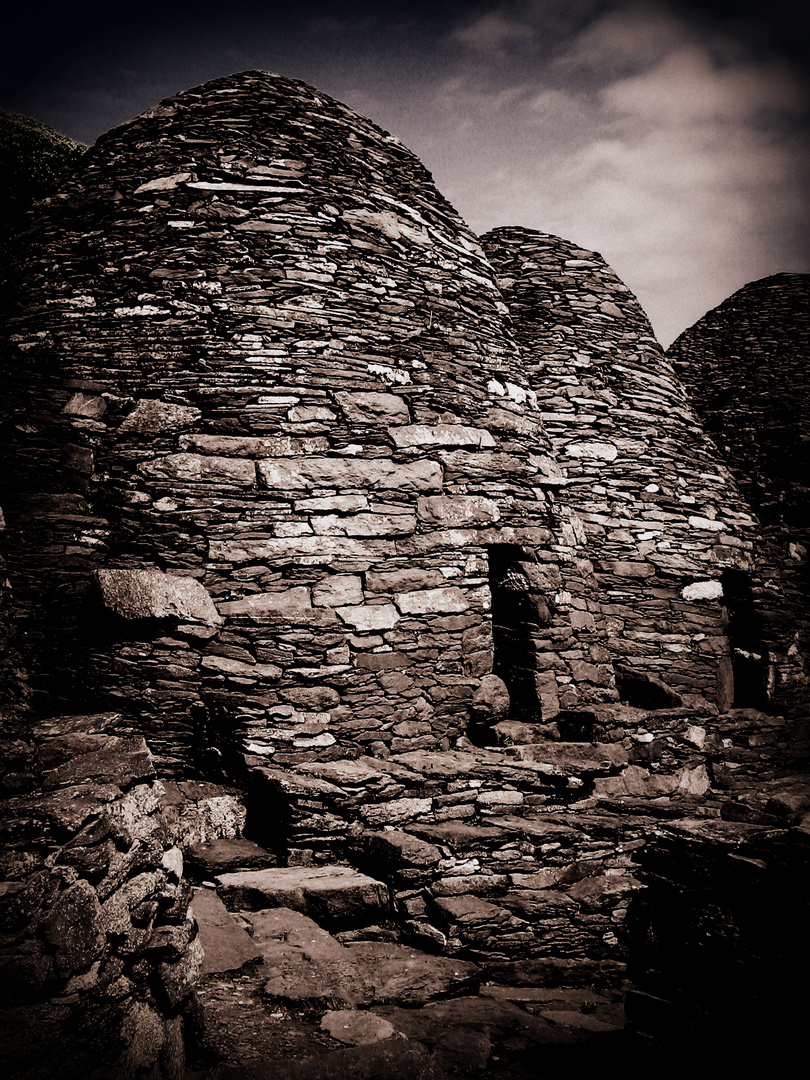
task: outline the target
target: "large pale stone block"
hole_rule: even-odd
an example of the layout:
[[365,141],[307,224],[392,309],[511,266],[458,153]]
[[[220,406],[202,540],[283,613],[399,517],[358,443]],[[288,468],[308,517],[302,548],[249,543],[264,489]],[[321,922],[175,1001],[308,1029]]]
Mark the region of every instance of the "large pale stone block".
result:
[[389,905],[388,890],[384,884],[347,867],[330,866],[317,868],[294,867],[241,872],[221,875],[217,880],[220,896],[233,907],[256,911],[268,908],[287,907],[319,920],[331,923],[349,920],[358,920],[370,915],[372,920],[381,917]]
[[311,525],[313,532],[318,535],[332,534],[361,537],[366,536],[373,537],[400,536],[409,535],[416,530],[416,516],[412,514],[390,514],[360,513],[351,516],[329,515],[322,515],[312,518]]
[[399,622],[400,614],[392,604],[373,604],[338,608],[337,613],[342,620],[356,629],[366,631],[370,630],[391,629]]
[[396,422],[407,423],[411,417],[406,401],[394,394],[378,392],[338,392],[335,396],[347,420],[364,423]]
[[723,587],[720,581],[716,581],[707,580],[692,583],[681,589],[681,596],[686,600],[697,600],[718,599],[723,596]]
[[135,570],[106,569],[96,571],[95,578],[104,606],[117,615],[128,620],[151,618],[175,618],[179,620],[214,625],[221,621],[212,599],[196,579],[166,574],[160,571],[143,569]]
[[221,483],[243,487],[252,487],[257,479],[253,461],[215,456],[200,455],[188,453],[178,453],[155,459],[139,466],[138,471],[147,477],[171,479],[183,482],[200,482]]
[[361,578],[354,575],[335,575],[314,586],[312,590],[312,605],[334,608],[340,606],[359,605],[363,604],[364,596]]
[[619,454],[617,448],[613,443],[594,441],[584,441],[577,443],[569,443],[561,450],[570,457],[586,458],[613,462]]
[[366,586],[369,591],[376,592],[385,592],[408,591],[419,589],[425,589],[442,584],[445,580],[444,576],[439,570],[428,570],[417,568],[384,572],[370,571],[366,576]]
[[489,430],[462,425],[440,424],[435,426],[421,425],[412,425],[389,428],[389,433],[398,448],[408,448],[420,446],[448,446],[453,447],[468,446],[492,448],[497,445]]
[[274,592],[256,593],[239,600],[227,602],[220,605],[220,612],[225,615],[244,615],[288,617],[300,618],[306,616],[314,616],[309,588],[301,586]]
[[371,488],[404,492],[439,491],[442,483],[442,469],[438,462],[426,460],[403,464],[397,464],[385,458],[365,459],[311,456],[293,459],[270,459],[258,462],[258,471],[261,485],[270,490],[309,490],[327,487],[344,489]]
[[419,498],[417,512],[419,519],[426,522],[436,523],[446,527],[464,526],[470,524],[490,524],[499,520],[500,515],[496,501],[480,496],[428,496]]
[[140,399],[130,414],[124,420],[119,428],[120,432],[135,432],[143,434],[156,434],[174,431],[191,426],[201,417],[201,411],[195,407],[171,404],[155,399]]
[[454,586],[447,588],[439,588],[396,594],[395,601],[400,611],[404,614],[423,614],[443,612],[460,612],[466,610],[468,606],[468,599],[466,595],[460,588]]

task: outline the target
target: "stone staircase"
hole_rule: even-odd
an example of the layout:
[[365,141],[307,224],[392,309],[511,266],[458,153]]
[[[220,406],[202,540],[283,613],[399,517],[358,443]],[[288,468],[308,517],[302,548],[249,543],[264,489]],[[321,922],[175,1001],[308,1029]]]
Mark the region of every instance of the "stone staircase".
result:
[[253,756],[243,822],[252,842],[237,835],[198,838],[186,848],[186,871],[198,884],[194,906],[207,956],[200,993],[207,1024],[194,1077],[327,1076],[440,1076],[468,1068],[496,1078],[535,1076],[536,1056],[606,1054],[655,1055],[654,1046],[626,1026],[622,1003],[627,989],[624,923],[629,902],[643,887],[635,872],[645,846],[672,822],[756,821],[791,823],[810,809],[806,782],[773,777],[769,796],[747,776],[764,741],[778,747],[783,721],[745,710],[724,718],[688,707],[650,712],[612,705],[569,720],[580,741],[552,741],[546,729],[512,728],[509,746],[404,753],[387,758],[303,762],[288,770],[272,769]]
[[218,876],[215,888],[197,887],[192,901],[205,954],[199,991],[205,1027],[188,1080],[275,1077],[415,1078],[436,1079],[458,1074],[513,1078],[534,1076],[535,1055],[542,1052],[545,1060],[583,1060],[641,1048],[627,1032],[620,991],[516,986],[489,981],[483,968],[475,963],[402,944],[384,884],[344,866],[234,871]]

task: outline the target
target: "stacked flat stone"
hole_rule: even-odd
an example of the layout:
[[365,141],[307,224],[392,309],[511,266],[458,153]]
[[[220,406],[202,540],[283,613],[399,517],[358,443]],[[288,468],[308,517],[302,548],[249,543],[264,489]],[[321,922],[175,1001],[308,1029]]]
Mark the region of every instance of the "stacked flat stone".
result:
[[161,807],[163,791],[143,738],[119,733],[120,716],[110,713],[87,716],[61,716],[29,725],[14,738],[0,739],[3,789],[0,801],[0,1031],[0,1057],[7,1075],[92,1080],[148,1074],[158,1080],[181,1080],[185,1077],[184,1018],[192,1010],[202,953],[190,904],[191,888],[183,879],[183,856],[173,840]]
[[705,426],[761,522],[766,540],[762,557],[763,578],[769,583],[761,595],[765,622],[764,631],[776,677],[774,696],[782,708],[805,710],[810,672],[810,596],[807,561],[810,537],[810,275],[778,274],[746,285],[684,332],[667,351]]
[[[569,595],[586,591],[589,565],[577,556],[577,530],[543,495],[558,481],[531,388],[503,319],[505,308],[478,241],[438,193],[420,162],[392,136],[301,82],[248,71],[180,94],[100,139],[69,188],[40,211],[20,270],[8,372],[16,473],[29,495],[8,505],[13,535],[9,554],[21,604],[48,613],[25,626],[28,642],[40,641],[39,685],[95,695],[152,717],[145,730],[165,769],[188,770],[194,744],[232,741],[283,765],[356,753],[447,745],[467,727],[470,703],[492,666],[488,556],[491,545],[509,545],[526,571],[516,587],[562,599],[542,606],[545,620],[572,646]],[[553,706],[578,675],[564,659],[543,684]],[[88,578],[93,571],[101,604],[76,628]]]
[[724,568],[752,569],[756,524],[691,407],[638,302],[599,256],[553,236],[520,228],[502,228],[488,234],[482,239],[510,311],[532,389],[537,395],[559,469],[566,479],[563,498],[583,522],[600,592],[587,600],[588,610],[607,633],[608,651],[619,672],[628,673],[625,692],[631,701],[633,676],[645,675],[662,680],[681,694],[698,694],[726,709],[733,703],[733,688],[720,579]]

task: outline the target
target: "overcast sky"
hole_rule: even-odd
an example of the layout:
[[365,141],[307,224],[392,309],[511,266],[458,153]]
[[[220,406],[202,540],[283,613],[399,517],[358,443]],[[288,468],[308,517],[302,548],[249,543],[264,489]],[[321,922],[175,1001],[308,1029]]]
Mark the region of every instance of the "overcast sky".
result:
[[641,300],[663,345],[746,282],[780,271],[810,271],[808,243],[808,135],[810,6],[803,0],[501,0],[473,2],[402,0],[396,3],[251,0],[176,2],[95,2],[38,3],[32,0],[6,13],[0,69],[0,107],[34,117],[85,143],[172,93],[237,70],[260,68],[310,82],[391,131],[423,159],[441,189],[476,232],[511,223],[548,231],[600,252]]

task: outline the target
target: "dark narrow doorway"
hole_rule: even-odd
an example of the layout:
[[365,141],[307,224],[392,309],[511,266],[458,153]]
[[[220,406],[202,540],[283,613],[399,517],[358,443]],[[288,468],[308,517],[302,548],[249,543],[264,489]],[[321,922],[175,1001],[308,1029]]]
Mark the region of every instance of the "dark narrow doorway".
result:
[[548,606],[542,595],[532,584],[527,569],[534,557],[520,546],[511,544],[499,544],[489,546],[489,579],[491,595],[494,657],[493,672],[503,680],[510,694],[510,719],[532,722],[541,719],[541,705],[536,681],[537,667],[533,631],[540,626],[548,625],[550,618]]
[[762,620],[755,603],[750,577],[745,571],[730,568],[723,571],[721,576],[727,620],[727,632],[730,648],[734,686],[733,707],[765,709],[767,703],[768,655],[762,640]]

